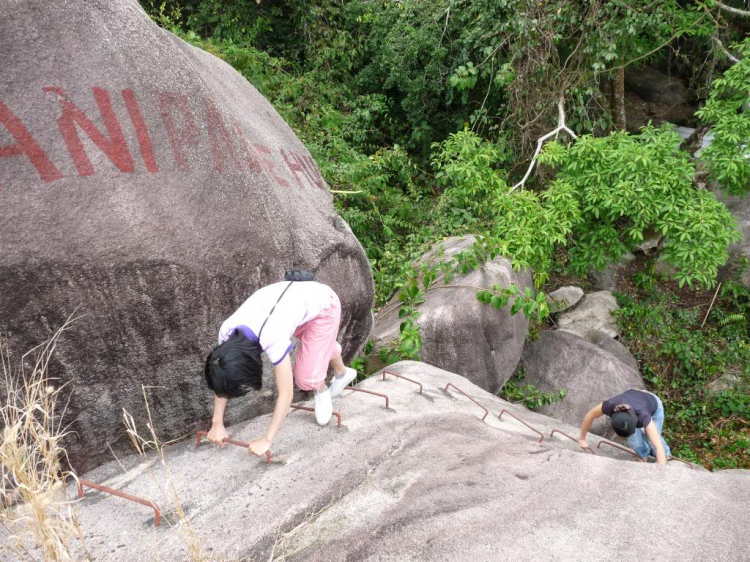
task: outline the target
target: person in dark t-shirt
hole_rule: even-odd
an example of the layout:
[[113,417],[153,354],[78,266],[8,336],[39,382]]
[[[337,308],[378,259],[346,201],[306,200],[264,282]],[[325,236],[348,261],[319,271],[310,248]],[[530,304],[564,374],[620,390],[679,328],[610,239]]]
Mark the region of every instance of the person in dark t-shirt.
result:
[[628,444],[640,458],[645,460],[650,454],[656,457],[658,464],[666,464],[666,460],[670,455],[670,449],[662,435],[662,430],[664,419],[664,409],[661,400],[655,395],[644,390],[629,389],[623,393],[606,400],[589,411],[582,422],[579,440],[579,444],[583,449],[589,448],[585,438],[593,420],[603,415],[610,417],[612,427],[619,436],[627,438]]

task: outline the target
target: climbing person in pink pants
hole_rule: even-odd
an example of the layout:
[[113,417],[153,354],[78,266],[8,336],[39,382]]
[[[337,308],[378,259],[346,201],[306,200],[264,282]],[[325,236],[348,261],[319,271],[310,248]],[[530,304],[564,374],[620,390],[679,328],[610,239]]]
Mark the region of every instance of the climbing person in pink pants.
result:
[[[261,352],[265,352],[273,363],[278,395],[271,421],[264,436],[250,443],[249,450],[260,457],[269,450],[274,438],[290,410],[295,382],[300,389],[314,391],[315,416],[318,424],[326,426],[332,415],[332,397],[338,396],[357,375],[354,369],[345,367],[341,357],[341,347],[337,341],[341,310],[339,298],[330,287],[314,281],[302,280],[275,283],[262,288],[251,295],[222,325],[219,332],[219,345],[208,356],[205,369],[205,377],[208,387],[215,393],[212,426],[207,436],[211,442],[223,445],[223,439],[228,436],[223,422],[227,399],[245,395],[251,389],[260,390],[262,383],[262,367]],[[291,340],[292,335],[301,341],[293,369],[289,353],[293,347]],[[329,364],[335,373],[329,388],[325,383]]]

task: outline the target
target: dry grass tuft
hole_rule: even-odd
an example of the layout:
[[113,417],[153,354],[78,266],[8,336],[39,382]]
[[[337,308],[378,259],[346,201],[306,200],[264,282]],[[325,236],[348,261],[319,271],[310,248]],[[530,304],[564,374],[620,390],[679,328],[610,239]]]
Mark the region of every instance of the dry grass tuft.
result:
[[61,335],[70,325],[70,319],[50,339],[22,356],[17,367],[13,367],[7,341],[0,341],[0,357],[4,380],[4,402],[0,410],[0,422],[3,428],[0,449],[0,467],[2,471],[0,525],[5,535],[5,544],[0,547],[0,553],[11,553],[19,560],[65,561],[80,557],[79,551],[84,550],[87,559],[91,560],[80,529],[74,505],[66,496],[66,480],[76,476],[64,468],[62,461],[68,459],[61,443],[67,432],[61,425],[65,406],[60,413],[58,401],[65,384],[56,388],[47,374],[48,365]]
[[[216,559],[205,553],[198,536],[183,508],[171,471],[166,463],[163,449],[164,445],[158,438],[156,434],[146,391],[150,387],[142,386],[142,391],[149,420],[147,426],[149,437],[142,436],[138,431],[135,421],[130,413],[123,409],[123,420],[130,438],[136,450],[148,467],[149,473],[159,487],[163,497],[174,508],[171,512],[176,518],[165,517],[166,522],[175,527],[183,538],[187,547],[189,562],[207,562]],[[164,470],[166,481],[159,477],[153,469],[151,459],[154,455]]]

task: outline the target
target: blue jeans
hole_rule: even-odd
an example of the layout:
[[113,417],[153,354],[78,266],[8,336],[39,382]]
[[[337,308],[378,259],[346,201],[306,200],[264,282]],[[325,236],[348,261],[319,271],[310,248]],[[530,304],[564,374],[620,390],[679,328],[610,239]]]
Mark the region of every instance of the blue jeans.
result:
[[[627,440],[629,446],[638,456],[645,459],[650,454],[656,456],[655,448],[650,442],[643,428],[637,428],[635,432]],[[664,439],[662,435],[662,429],[665,415],[663,405],[660,399],[655,395],[658,403],[658,407],[652,418],[653,423],[655,423],[667,458],[671,455],[671,451]]]

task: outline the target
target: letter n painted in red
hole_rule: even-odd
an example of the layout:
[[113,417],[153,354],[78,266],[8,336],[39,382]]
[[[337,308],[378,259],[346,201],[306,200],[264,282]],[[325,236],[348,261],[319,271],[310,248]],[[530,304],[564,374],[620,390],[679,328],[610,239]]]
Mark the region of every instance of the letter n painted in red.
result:
[[17,143],[0,147],[0,158],[25,155],[32,164],[43,181],[47,183],[63,178],[63,176],[50,160],[46,154],[23,124],[4,103],[0,100],[0,123],[5,127]]
[[[188,145],[197,145],[199,141],[196,126],[187,96],[168,92],[159,92],[159,108],[176,163],[180,169],[188,170],[188,164],[185,150]],[[182,114],[183,127],[179,128],[173,109],[178,109]]]
[[92,87],[94,99],[99,109],[108,137],[101,133],[81,109],[67,99],[62,88],[56,87],[44,87],[43,91],[55,93],[59,96],[62,109],[62,113],[58,119],[58,127],[80,176],[88,176],[94,173],[93,165],[85,151],[77,129],[76,125],[88,135],[94,143],[111,161],[121,172],[134,173],[134,163],[118,120],[113,111],[109,93],[104,88]]

